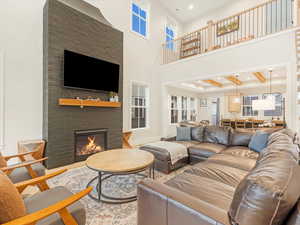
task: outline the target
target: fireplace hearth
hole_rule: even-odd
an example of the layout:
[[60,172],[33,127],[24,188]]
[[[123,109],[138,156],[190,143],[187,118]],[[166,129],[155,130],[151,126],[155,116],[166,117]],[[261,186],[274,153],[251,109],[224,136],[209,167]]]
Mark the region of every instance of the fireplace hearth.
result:
[[75,160],[76,162],[84,160],[90,156],[90,155],[104,151],[107,149],[107,129],[94,129],[92,130],[84,130],[76,131],[74,132],[75,136],[75,146],[74,144]]

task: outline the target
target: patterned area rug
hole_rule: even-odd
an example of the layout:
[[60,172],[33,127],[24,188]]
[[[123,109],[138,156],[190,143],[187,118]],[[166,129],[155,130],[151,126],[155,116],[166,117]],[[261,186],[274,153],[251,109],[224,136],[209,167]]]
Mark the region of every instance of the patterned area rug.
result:
[[[87,225],[137,225],[137,201],[125,204],[117,204],[119,205],[99,203],[87,196],[80,201],[85,205],[87,216]],[[74,193],[76,193],[86,188],[87,183],[93,178],[97,176],[97,173],[85,167],[69,170],[65,173],[49,181],[50,186],[64,186]],[[132,175],[128,176],[117,176],[107,179],[103,184],[103,191],[107,194],[118,197],[123,196],[121,197],[131,196],[136,194],[136,182],[138,182],[138,176]],[[187,166],[168,175],[155,171],[155,181],[164,182],[170,179],[187,168]],[[93,195],[96,195],[95,187],[93,193]],[[95,186],[96,182],[92,185]]]

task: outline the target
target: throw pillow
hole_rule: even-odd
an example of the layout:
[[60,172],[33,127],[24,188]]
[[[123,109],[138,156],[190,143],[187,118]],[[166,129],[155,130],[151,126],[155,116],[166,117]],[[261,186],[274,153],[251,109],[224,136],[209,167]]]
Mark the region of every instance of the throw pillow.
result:
[[192,127],[191,130],[191,140],[197,141],[199,142],[203,142],[204,137],[204,133],[205,127],[203,126],[199,126],[201,127]]
[[191,141],[191,127],[177,127],[177,132],[176,141]]
[[7,163],[3,156],[2,155],[0,151],[0,168],[8,166],[7,165]]
[[26,215],[26,210],[24,202],[21,196],[18,191],[14,185],[6,175],[1,171],[0,172],[0,224],[5,223],[18,218]]
[[270,134],[268,133],[260,132],[256,132],[252,137],[251,139],[248,147],[252,150],[257,152],[259,153],[264,149],[267,147],[268,143],[268,138]]

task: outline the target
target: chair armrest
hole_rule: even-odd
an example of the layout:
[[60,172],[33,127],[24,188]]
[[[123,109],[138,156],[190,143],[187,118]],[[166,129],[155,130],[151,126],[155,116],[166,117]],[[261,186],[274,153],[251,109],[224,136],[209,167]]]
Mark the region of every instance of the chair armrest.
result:
[[153,224],[168,225],[168,224],[177,225],[187,224],[192,225],[197,225],[201,224],[206,225],[228,225],[230,224],[227,211],[221,209],[200,199],[196,198],[191,195],[169,186],[149,179],[144,179],[138,186],[138,225],[149,225]]
[[0,168],[0,170],[2,170],[4,172],[11,171],[17,168],[19,168],[29,166],[34,164],[39,163],[48,159],[47,157],[45,158],[43,158],[38,160],[34,160],[26,161],[19,163],[15,164],[5,167]]
[[34,224],[40,220],[41,220],[55,213],[60,213],[67,207],[71,205],[85,196],[92,191],[92,187],[90,187],[86,189],[67,198],[61,201],[46,208],[17,219],[14,220],[4,224],[2,225],[29,225]]
[[31,155],[39,151],[29,151],[31,152],[26,152],[20,153],[13,155],[7,156],[3,156],[3,157],[6,161],[12,159],[13,158],[17,158],[22,157],[27,155]]
[[22,192],[26,187],[36,185],[45,182],[45,181],[61,174],[67,171],[67,169],[62,169],[55,172],[42,176],[32,179],[18,183],[14,184],[15,186],[19,191],[20,192]]

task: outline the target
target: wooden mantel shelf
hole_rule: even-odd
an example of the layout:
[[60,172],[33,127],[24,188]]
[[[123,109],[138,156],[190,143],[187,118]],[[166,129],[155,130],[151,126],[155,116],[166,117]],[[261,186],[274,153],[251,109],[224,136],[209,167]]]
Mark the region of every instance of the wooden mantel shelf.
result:
[[71,106],[88,107],[106,107],[115,108],[119,108],[121,107],[121,103],[119,102],[99,101],[91,100],[70,99],[66,98],[60,98],[59,101],[59,105],[64,106]]

